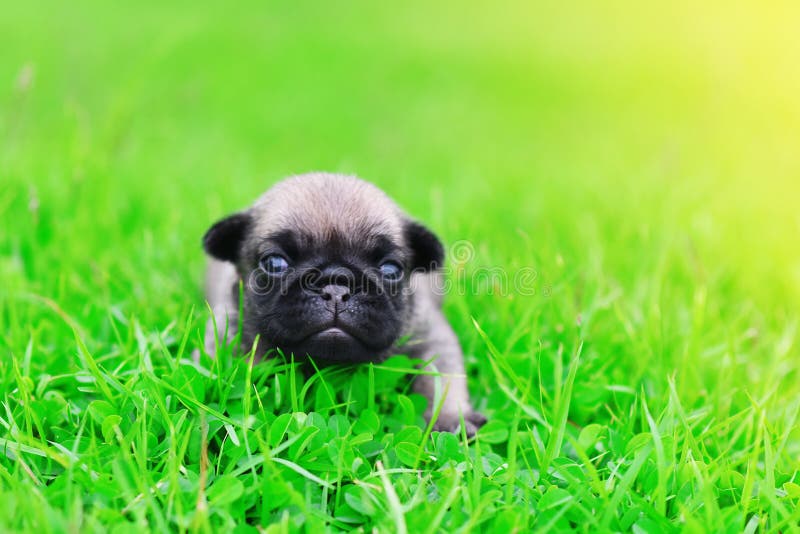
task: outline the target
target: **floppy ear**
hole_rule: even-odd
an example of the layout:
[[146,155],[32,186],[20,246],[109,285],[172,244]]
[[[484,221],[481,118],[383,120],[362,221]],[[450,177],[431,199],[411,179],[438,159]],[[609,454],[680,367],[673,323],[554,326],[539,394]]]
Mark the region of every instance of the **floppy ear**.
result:
[[444,263],[444,248],[437,236],[424,226],[414,221],[407,221],[405,228],[405,233],[406,241],[411,249],[413,254],[412,261],[412,269],[420,269],[424,271],[429,271],[438,269],[442,267]]
[[241,212],[232,215],[217,222],[205,233],[203,240],[203,246],[206,252],[217,259],[234,263],[238,260],[242,243],[252,221],[251,216],[245,212]]

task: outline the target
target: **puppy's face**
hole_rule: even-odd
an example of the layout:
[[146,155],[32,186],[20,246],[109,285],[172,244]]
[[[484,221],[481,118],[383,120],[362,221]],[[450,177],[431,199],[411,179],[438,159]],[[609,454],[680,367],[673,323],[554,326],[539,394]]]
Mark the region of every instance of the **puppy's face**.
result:
[[220,221],[209,230],[205,239],[206,250],[217,258],[235,263],[244,283],[245,298],[244,335],[246,344],[259,335],[261,348],[278,348],[297,357],[311,356],[322,361],[341,362],[380,361],[403,334],[413,313],[413,304],[408,287],[412,273],[437,268],[442,262],[442,248],[435,236],[419,224],[411,221],[378,188],[357,179],[333,175],[305,175],[282,182],[269,191],[251,209]]
[[308,354],[316,358],[337,361],[366,361],[377,359],[400,337],[408,312],[408,298],[405,289],[410,256],[405,246],[378,232],[371,232],[354,239],[335,233],[326,236],[312,235],[289,227],[264,236],[244,260],[250,273],[247,282],[246,321],[248,330],[259,332],[265,340],[287,353],[291,352],[298,356]]

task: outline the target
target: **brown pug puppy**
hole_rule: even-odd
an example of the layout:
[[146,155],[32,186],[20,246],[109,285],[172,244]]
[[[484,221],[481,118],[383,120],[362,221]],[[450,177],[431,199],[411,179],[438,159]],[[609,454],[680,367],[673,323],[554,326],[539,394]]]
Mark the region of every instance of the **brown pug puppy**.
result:
[[206,350],[213,355],[216,337],[233,339],[238,321],[240,279],[243,283],[242,349],[249,351],[258,335],[257,356],[277,348],[301,358],[309,355],[317,361],[346,363],[379,362],[391,355],[401,353],[426,361],[431,360],[441,376],[419,375],[413,387],[428,399],[428,419],[445,390],[447,394],[434,427],[439,430],[457,431],[462,413],[468,434],[473,435],[486,419],[472,409],[468,395],[461,348],[454,332],[441,311],[441,295],[435,291],[437,277],[441,279],[444,252],[442,244],[432,232],[403,213],[391,199],[374,185],[354,177],[314,172],[289,178],[273,186],[249,208],[215,223],[204,236],[204,248],[211,257],[207,274],[207,299],[215,315],[216,333],[210,320],[206,335]]

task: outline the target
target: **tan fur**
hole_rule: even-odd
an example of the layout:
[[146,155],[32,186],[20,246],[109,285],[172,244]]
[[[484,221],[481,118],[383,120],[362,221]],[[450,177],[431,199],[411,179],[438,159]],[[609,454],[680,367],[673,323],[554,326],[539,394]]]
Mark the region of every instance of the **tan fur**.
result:
[[251,211],[256,217],[256,235],[266,235],[278,229],[290,227],[321,238],[333,232],[356,239],[363,238],[365,232],[378,231],[401,239],[403,214],[396,204],[382,191],[372,184],[352,176],[337,175],[325,173],[311,173],[288,178],[278,183],[261,196],[252,206]]

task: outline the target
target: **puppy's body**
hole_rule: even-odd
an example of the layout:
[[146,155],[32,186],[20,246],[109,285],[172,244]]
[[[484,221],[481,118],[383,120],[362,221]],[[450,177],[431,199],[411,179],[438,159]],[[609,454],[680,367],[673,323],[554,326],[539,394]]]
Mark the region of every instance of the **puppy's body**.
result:
[[397,352],[430,362],[441,375],[441,389],[437,388],[437,376],[419,375],[414,388],[429,399],[428,417],[443,393],[448,391],[436,423],[437,429],[455,431],[462,413],[470,435],[485,421],[469,404],[461,349],[453,331],[441,310],[441,299],[436,290],[443,261],[443,247],[430,231],[407,217],[393,201],[374,185],[353,177],[319,173],[291,177],[273,186],[248,209],[218,222],[207,233],[203,243],[211,256],[206,277],[206,295],[215,317],[217,332],[210,325],[206,333],[206,350],[213,354],[216,338],[229,341],[235,336],[239,307],[239,281],[244,286],[242,344],[249,351],[258,335],[258,356],[276,348],[300,357],[309,355],[320,361],[343,362],[378,362]]

